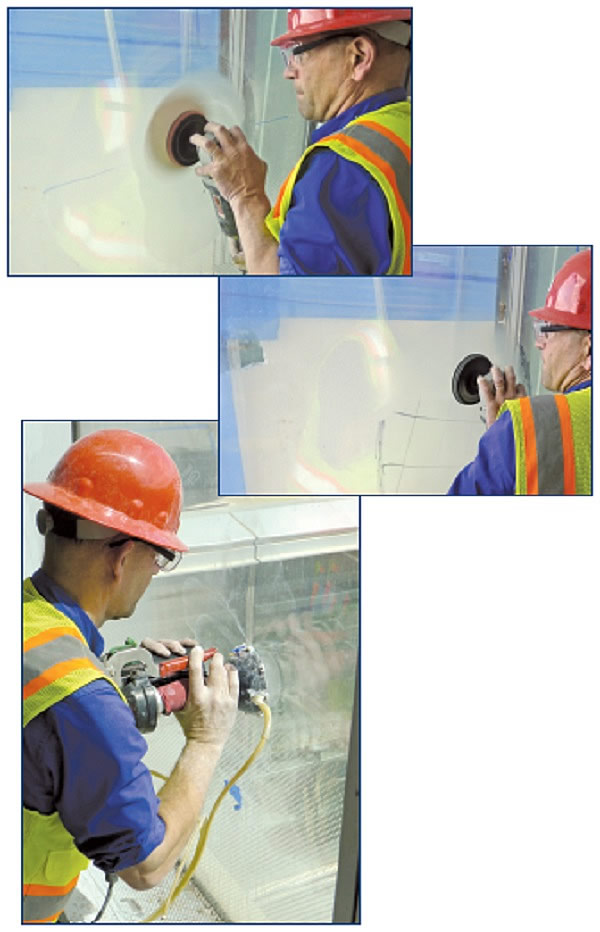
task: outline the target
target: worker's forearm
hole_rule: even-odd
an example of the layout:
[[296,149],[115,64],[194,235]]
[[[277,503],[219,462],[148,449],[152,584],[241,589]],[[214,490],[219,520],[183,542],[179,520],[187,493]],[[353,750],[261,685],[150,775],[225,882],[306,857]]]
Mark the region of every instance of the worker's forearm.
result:
[[174,865],[198,822],[212,777],[222,751],[222,747],[197,741],[188,741],[172,773],[160,792],[159,814],[165,822],[166,830],[163,840],[143,862],[119,872],[119,876],[134,889],[148,889],[159,883]]
[[270,203],[266,194],[260,195],[256,194],[251,196],[242,196],[234,198],[231,202],[245,259],[246,270],[250,274],[279,274],[278,242],[266,229],[264,221],[270,209]]

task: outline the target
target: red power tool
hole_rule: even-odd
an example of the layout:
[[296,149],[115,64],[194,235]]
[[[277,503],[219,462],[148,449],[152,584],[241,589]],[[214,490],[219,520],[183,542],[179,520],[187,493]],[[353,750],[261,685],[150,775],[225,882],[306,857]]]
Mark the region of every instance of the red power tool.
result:
[[[142,733],[152,732],[157,726],[160,715],[182,710],[187,701],[187,686],[189,674],[189,651],[184,655],[172,654],[168,659],[142,647],[126,646],[114,648],[102,657],[108,675],[116,682],[126,699],[133,713],[137,727]],[[253,646],[241,645],[232,649],[226,660],[237,668],[240,686],[238,707],[245,711],[259,711],[252,699],[256,697],[268,699],[264,665]],[[218,649],[213,647],[204,652],[203,664],[212,658]],[[208,677],[206,665],[203,676]]]

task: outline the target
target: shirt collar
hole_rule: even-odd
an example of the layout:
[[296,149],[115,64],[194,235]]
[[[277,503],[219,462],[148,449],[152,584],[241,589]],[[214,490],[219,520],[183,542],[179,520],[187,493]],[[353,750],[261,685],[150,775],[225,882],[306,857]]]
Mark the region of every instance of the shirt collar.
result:
[[322,124],[311,134],[311,143],[315,143],[324,137],[340,130],[352,120],[366,113],[371,112],[389,104],[406,101],[407,97],[406,88],[393,88],[393,89],[378,93],[354,105],[347,110]]
[[590,379],[571,387],[566,389],[565,393],[569,393],[574,391],[581,390],[591,387],[591,377]]
[[74,622],[86,640],[89,647],[99,658],[104,651],[104,640],[98,629],[85,611],[76,603],[74,599],[42,570],[38,569],[31,577],[33,585],[43,598]]

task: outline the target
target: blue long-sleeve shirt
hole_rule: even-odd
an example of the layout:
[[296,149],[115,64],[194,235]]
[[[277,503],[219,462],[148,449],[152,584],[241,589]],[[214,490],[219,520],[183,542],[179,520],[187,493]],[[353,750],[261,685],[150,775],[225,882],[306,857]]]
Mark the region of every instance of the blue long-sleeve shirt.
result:
[[[452,495],[514,495],[516,487],[516,463],[513,424],[510,412],[505,411],[487,430],[480,439],[477,457],[456,476],[447,494]],[[568,389],[565,393],[581,390],[591,386],[591,379]]]
[[[33,719],[23,731],[23,806],[46,815],[56,810],[79,850],[104,871],[121,870],[143,861],[163,839],[166,827],[158,812],[158,801],[149,772],[142,760],[147,750],[147,743],[135,726],[132,712],[106,680],[97,680],[81,688]],[[68,594],[39,569],[32,577],[33,584],[40,594],[75,623],[85,638],[90,649],[98,657],[104,652],[104,640],[91,619]]]
[[[306,158],[293,190],[292,201],[280,233],[279,254],[281,274],[305,274],[320,275],[343,274],[384,275],[389,267],[392,253],[391,220],[386,200],[379,186],[364,168],[326,148],[317,148]],[[344,128],[352,119],[390,104],[406,100],[406,91],[401,87],[371,96],[321,125],[311,136],[311,144]]]

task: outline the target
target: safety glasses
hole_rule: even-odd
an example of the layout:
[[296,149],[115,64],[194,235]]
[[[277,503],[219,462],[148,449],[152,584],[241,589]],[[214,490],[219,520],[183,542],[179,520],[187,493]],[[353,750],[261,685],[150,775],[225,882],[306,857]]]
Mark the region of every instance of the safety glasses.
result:
[[129,536],[108,543],[109,548],[120,546],[130,540],[140,542],[152,548],[155,552],[155,563],[159,570],[165,572],[170,572],[180,563],[182,555],[180,552],[174,552],[137,537]]
[[536,343],[545,344],[547,341],[547,334],[555,332],[573,331],[579,329],[579,328],[570,327],[565,325],[554,324],[541,320],[534,320],[533,326]]
[[286,69],[293,65],[295,66],[303,64],[302,56],[307,52],[320,46],[338,39],[343,38],[355,37],[362,33],[336,33],[329,36],[326,36],[312,42],[280,49]]

